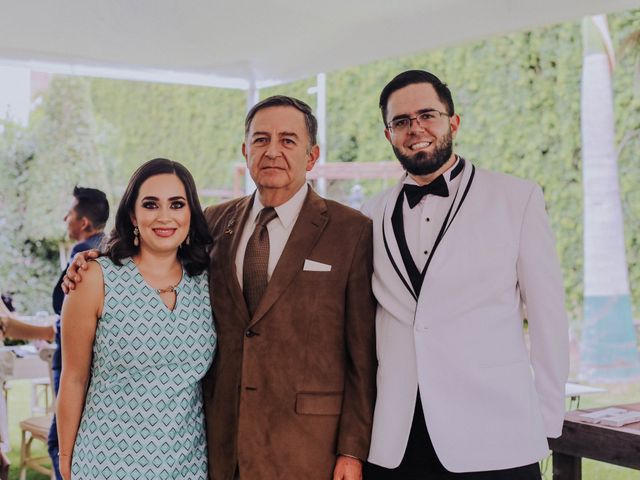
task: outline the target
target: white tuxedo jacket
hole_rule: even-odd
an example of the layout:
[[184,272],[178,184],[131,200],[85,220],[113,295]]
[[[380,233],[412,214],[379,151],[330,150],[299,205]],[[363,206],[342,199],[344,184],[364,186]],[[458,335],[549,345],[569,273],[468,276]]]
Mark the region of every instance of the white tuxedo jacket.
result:
[[[532,182],[506,175],[479,169],[467,161],[447,229],[429,264],[420,292],[413,292],[392,227],[391,216],[403,182],[375,197],[363,209],[374,223],[374,263],[373,290],[379,303],[376,320],[378,366],[376,403],[369,461],[388,468],[397,468],[405,452],[419,387],[427,427],[438,457],[444,466],[452,472],[482,471],[510,468],[535,462],[549,453],[546,438],[561,435],[565,407],[564,389],[569,367],[568,324],[564,303],[564,289],[552,232],[549,225],[541,189]],[[530,349],[526,345],[523,326],[523,312],[528,322]]]

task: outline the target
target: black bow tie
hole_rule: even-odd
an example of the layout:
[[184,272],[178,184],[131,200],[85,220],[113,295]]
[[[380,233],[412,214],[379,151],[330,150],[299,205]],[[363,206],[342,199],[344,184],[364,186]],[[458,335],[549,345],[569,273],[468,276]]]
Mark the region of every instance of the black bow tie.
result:
[[427,185],[420,186],[408,184],[405,184],[403,188],[410,208],[414,208],[421,200],[427,194],[437,195],[443,197],[449,197],[449,191],[446,181],[442,175],[441,175]]

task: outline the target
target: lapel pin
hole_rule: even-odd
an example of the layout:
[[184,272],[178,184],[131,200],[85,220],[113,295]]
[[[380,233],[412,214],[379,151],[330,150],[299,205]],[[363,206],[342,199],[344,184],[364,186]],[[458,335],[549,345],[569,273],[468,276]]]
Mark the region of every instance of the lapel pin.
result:
[[224,231],[224,234],[230,235],[233,234],[233,229],[231,228],[235,223],[235,219],[232,218],[228,223],[227,226]]

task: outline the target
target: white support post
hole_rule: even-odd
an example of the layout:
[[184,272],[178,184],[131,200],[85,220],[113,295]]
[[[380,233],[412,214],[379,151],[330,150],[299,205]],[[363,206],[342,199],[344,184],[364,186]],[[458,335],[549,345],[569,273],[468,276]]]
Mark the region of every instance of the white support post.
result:
[[[259,100],[259,88],[257,88],[254,80],[251,80],[250,85],[247,91],[247,113]],[[247,168],[245,168],[245,194],[249,195],[255,190],[256,186],[251,177]]]
[[28,68],[5,66],[0,66],[0,119],[13,121],[23,126],[28,124],[31,105],[31,72]]
[[[326,73],[319,73],[317,76],[317,82],[315,87],[311,87],[308,91],[308,93],[315,93],[317,101],[316,106],[316,116],[318,123],[318,142],[320,149],[320,156],[318,160],[318,165],[324,165],[326,161],[326,77]],[[326,179],[322,176],[318,177],[316,185],[318,193],[322,196],[326,196]]]

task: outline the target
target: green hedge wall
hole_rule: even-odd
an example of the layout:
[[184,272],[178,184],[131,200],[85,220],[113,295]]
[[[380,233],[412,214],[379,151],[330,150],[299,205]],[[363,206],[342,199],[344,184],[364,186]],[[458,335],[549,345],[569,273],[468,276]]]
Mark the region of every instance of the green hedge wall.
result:
[[[392,159],[391,151],[384,138],[377,103],[380,90],[389,79],[404,69],[421,68],[434,72],[450,85],[462,123],[456,146],[457,151],[478,165],[533,179],[543,186],[562,261],[569,309],[579,318],[582,299],[582,196],[580,118],[580,93],[582,50],[580,22],[572,22],[422,54],[387,60],[330,73],[327,77],[328,161],[383,161]],[[169,155],[182,160],[192,169],[201,186],[216,187],[230,185],[230,164],[242,160],[239,153],[246,100],[242,92],[186,87],[94,80],[91,85],[97,117],[109,124],[114,135],[112,155],[121,175],[143,159],[158,155]],[[628,55],[620,58],[615,73],[615,90],[618,141],[630,137],[620,155],[620,172],[625,214],[629,268],[636,309],[640,304],[640,268],[638,248],[640,241],[640,194],[636,188],[640,166],[637,153],[640,137],[631,134],[640,128],[640,103],[634,89],[635,57]],[[610,28],[616,47],[624,36],[640,28],[640,10],[609,16]],[[297,96],[315,106],[315,97],[306,92],[316,79],[308,79],[263,90],[261,96],[282,93]]]
[[[422,54],[396,58],[327,74],[328,161],[337,162],[393,160],[391,151],[384,137],[377,103],[380,90],[389,79],[406,68],[422,68],[434,72],[450,85],[462,123],[456,142],[456,150],[477,165],[533,179],[543,186],[564,272],[568,306],[574,319],[581,318],[582,290],[582,187],[580,121],[580,91],[582,56],[581,27],[579,21],[505,36]],[[86,79],[90,95],[88,110],[96,121],[87,123],[95,132],[96,158],[104,168],[110,186],[116,197],[134,169],[149,158],[162,156],[178,160],[190,168],[201,188],[230,188],[234,164],[243,161],[240,150],[246,106],[245,93],[241,91],[100,79]],[[614,78],[617,138],[621,148],[619,162],[631,287],[636,313],[640,307],[640,192],[637,187],[640,176],[640,161],[637,154],[640,143],[640,83],[636,77],[636,58],[631,51],[619,56]],[[625,36],[640,29],[640,9],[608,16],[614,45],[618,47]],[[316,80],[311,78],[262,90],[260,96],[282,93],[297,96],[315,106],[315,97],[307,92]],[[216,199],[204,199],[204,205]]]
[[124,186],[134,169],[145,161],[157,157],[164,157],[181,162],[189,168],[201,187],[222,188],[232,185],[232,164],[242,160],[240,146],[246,102],[245,94],[241,91],[160,84],[93,79],[91,85],[94,109],[100,130],[105,132],[103,154],[111,166],[111,177],[114,184]]

